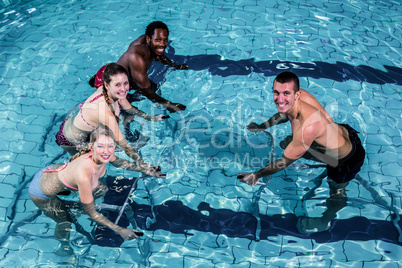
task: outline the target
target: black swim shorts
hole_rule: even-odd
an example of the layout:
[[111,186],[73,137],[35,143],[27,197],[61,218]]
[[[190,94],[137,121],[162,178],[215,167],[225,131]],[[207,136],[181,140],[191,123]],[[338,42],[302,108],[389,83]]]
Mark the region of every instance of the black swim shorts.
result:
[[349,138],[352,144],[352,149],[350,153],[345,157],[339,160],[339,164],[335,167],[327,165],[327,173],[328,177],[337,183],[342,183],[347,182],[353,179],[360,170],[364,162],[365,155],[365,151],[358,136],[358,132],[348,125],[346,124],[338,124],[341,126],[345,127],[349,134]]

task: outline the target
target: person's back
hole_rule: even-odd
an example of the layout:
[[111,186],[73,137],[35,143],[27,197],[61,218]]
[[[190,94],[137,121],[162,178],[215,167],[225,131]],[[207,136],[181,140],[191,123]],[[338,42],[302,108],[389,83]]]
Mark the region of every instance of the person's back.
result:
[[[302,136],[309,126],[311,127],[315,137],[309,151],[315,150],[318,153],[323,153],[327,156],[333,159],[339,159],[345,157],[350,151],[352,147],[348,137],[347,131],[341,126],[335,123],[329,114],[313,95],[303,89],[300,89],[300,114],[297,120],[291,120],[293,135],[300,133]],[[326,163],[328,160],[321,159]]]
[[152,58],[149,50],[146,44],[146,35],[142,35],[132,42],[130,44],[128,48],[125,53],[124,52],[116,63],[124,67],[128,71],[130,82],[131,87],[139,87],[133,79],[131,74],[138,70],[131,70],[141,66],[135,63],[140,60],[145,62],[146,71],[147,71],[152,63]]
[[[104,124],[107,120],[107,117],[111,117],[114,119],[120,115],[120,109],[118,101],[111,101],[111,105],[113,108],[115,114],[112,113],[104,96],[105,96],[102,92],[102,88],[100,88],[96,91],[83,103],[79,113],[74,120],[74,125],[78,128],[85,131],[92,131],[100,122]],[[117,131],[114,128],[113,131]]]
[[325,109],[312,94],[305,90],[301,88],[300,89],[301,94],[300,99],[303,101],[309,104],[322,112],[328,120],[332,123],[334,123],[333,119],[331,117],[327,111]]

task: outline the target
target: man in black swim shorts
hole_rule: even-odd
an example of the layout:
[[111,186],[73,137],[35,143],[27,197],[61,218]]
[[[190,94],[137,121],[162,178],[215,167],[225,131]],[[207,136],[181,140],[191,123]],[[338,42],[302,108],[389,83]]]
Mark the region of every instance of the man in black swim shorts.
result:
[[[334,205],[336,211],[332,208],[331,217],[326,217],[325,222],[329,221],[335,217],[338,210],[346,205],[346,195],[344,189],[347,185],[349,181],[353,179],[360,170],[365,158],[365,151],[358,136],[356,131],[348,125],[336,124],[332,119],[328,113],[312,94],[303,89],[299,88],[299,80],[297,76],[290,72],[284,72],[275,77],[273,88],[273,96],[278,112],[267,121],[259,125],[253,122],[246,127],[251,131],[262,131],[271,126],[289,121],[292,128],[292,136],[282,143],[282,147],[285,149],[282,158],[272,162],[260,170],[254,173],[240,173],[237,177],[241,181],[254,187],[258,182],[259,178],[273,174],[287,167],[296,160],[302,157],[319,161],[327,164],[327,174],[330,187],[330,204],[335,199],[342,200],[336,205]],[[320,228],[316,228],[317,231],[322,231],[322,223]],[[309,226],[304,228],[309,231]],[[305,225],[309,225],[308,221]]]

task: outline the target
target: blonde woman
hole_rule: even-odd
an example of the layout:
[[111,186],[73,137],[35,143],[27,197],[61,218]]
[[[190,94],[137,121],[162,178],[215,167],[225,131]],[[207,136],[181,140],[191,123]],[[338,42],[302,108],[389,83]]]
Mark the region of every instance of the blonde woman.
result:
[[29,195],[35,205],[43,211],[45,215],[56,221],[55,234],[56,239],[60,241],[61,247],[55,252],[60,255],[71,255],[73,251],[69,243],[69,239],[72,220],[62,200],[57,197],[58,193],[68,190],[78,191],[80,200],[85,211],[90,217],[94,221],[111,229],[120,235],[123,239],[128,240],[136,238],[143,234],[135,230],[121,227],[113,223],[95,210],[94,200],[104,195],[108,187],[98,180],[106,174],[106,165],[110,162],[115,166],[129,170],[141,172],[147,175],[155,177],[163,177],[167,174],[160,173],[160,168],[155,168],[152,172],[114,155],[116,144],[113,132],[106,126],[100,124],[90,135],[90,143],[78,153],[71,158],[69,163],[55,165],[41,170],[36,173],[29,187]]

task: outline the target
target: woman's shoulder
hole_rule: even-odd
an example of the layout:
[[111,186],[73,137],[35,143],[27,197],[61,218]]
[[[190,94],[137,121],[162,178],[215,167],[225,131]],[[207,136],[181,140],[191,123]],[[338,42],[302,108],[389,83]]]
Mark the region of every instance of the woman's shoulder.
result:
[[108,105],[103,95],[102,91],[96,91],[83,103],[81,108],[86,110],[87,109],[99,111],[98,110],[106,109]]
[[103,86],[101,86],[86,99],[85,103],[91,103],[97,101],[102,101],[102,98],[104,101],[103,91],[102,93],[103,89]]
[[91,168],[91,160],[92,159],[88,158],[89,153],[84,153],[77,158],[72,161],[73,162],[68,163],[68,166],[67,166],[69,173],[76,175],[81,175],[90,174]]

